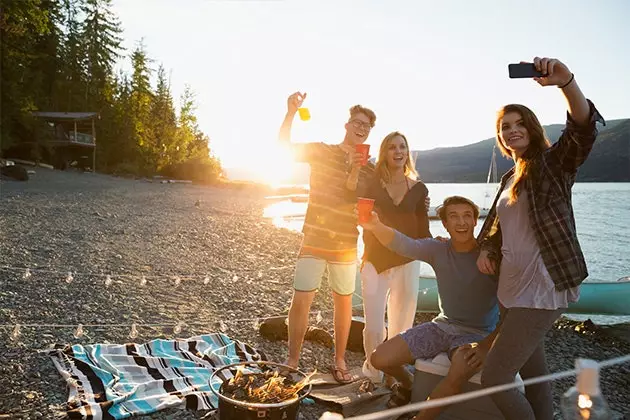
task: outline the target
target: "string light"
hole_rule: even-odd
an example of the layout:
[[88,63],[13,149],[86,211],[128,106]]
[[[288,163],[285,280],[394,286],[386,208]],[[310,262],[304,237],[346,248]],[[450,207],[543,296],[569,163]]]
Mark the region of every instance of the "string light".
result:
[[131,324],[131,328],[129,334],[128,333],[129,338],[134,339],[138,337],[137,325],[138,324],[135,323]]
[[219,330],[222,332],[226,332],[228,328],[224,321],[220,320],[222,321],[219,321]]
[[20,326],[20,324],[16,324],[13,329],[11,333],[10,338],[15,341],[16,340],[18,339],[21,333]]
[[209,276],[205,276],[203,282],[204,285],[208,285],[210,281],[210,277]]
[[323,317],[321,311],[318,311],[316,317],[316,323],[318,324],[322,322],[323,321]]
[[65,280],[67,284],[68,283],[72,283],[72,282],[74,279],[72,272],[68,272]]
[[73,335],[76,339],[83,337],[84,333],[82,324],[78,324],[78,325]]
[[29,268],[27,268],[24,273],[22,277],[25,280],[27,280],[32,277],[32,274]]
[[112,281],[111,275],[106,275],[105,282],[105,286],[108,287],[112,284],[113,280]]
[[140,281],[140,286],[142,286],[142,287],[146,285],[147,284],[147,280],[145,275],[142,275]]
[[174,286],[177,287],[181,284],[181,278],[179,276],[175,276],[174,279]]
[[178,322],[173,329],[173,333],[176,334],[180,334],[184,326],[184,323],[182,322]]
[[258,330],[260,327],[259,319],[257,318],[256,318],[253,323],[252,325],[254,330]]

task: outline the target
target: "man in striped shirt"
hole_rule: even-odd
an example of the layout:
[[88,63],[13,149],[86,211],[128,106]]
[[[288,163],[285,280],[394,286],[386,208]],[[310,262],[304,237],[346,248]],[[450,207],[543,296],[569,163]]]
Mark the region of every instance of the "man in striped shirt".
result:
[[298,161],[308,162],[311,168],[309,201],[303,229],[304,237],[296,265],[294,280],[294,293],[289,313],[289,348],[288,365],[297,367],[303,341],[308,325],[308,316],[314,296],[326,271],[333,294],[334,308],[335,359],[331,369],[336,380],[343,384],[351,381],[345,360],[345,352],[351,323],[352,309],[352,295],[355,288],[358,230],[354,208],[357,200],[355,191],[358,183],[366,183],[374,169],[373,165],[360,166],[360,155],[355,152],[355,145],[364,143],[375,123],[376,117],[373,111],[359,105],[350,108],[350,117],[345,126],[346,132],[342,143],[334,145],[319,143],[291,143],[290,134],[293,118],[307,95],[297,92],[288,97],[287,112],[279,133],[280,143],[290,145]]

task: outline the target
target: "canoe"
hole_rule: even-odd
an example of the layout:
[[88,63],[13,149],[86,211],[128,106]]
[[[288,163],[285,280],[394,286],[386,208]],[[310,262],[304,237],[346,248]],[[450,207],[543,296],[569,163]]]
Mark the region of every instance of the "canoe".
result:
[[[607,315],[614,315],[619,316],[630,315],[630,277],[624,277],[616,281],[604,282],[584,282],[581,287],[580,298],[578,302],[570,304],[567,313],[576,314]],[[438,298],[436,278],[420,277],[419,280],[420,284],[419,289],[417,311],[435,313],[439,311],[438,304]],[[353,305],[362,305],[360,276],[357,276],[356,285],[356,292],[353,298]]]

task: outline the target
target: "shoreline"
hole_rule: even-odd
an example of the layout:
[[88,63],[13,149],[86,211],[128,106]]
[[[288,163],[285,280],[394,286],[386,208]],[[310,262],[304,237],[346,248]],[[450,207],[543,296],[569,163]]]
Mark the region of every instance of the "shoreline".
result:
[[[293,267],[301,239],[300,234],[273,226],[270,220],[263,219],[264,195],[248,190],[184,184],[163,184],[88,173],[62,172],[39,168],[28,182],[0,181],[1,226],[0,237],[7,251],[0,254],[0,266],[30,267],[34,270],[30,279],[22,279],[20,273],[0,270],[0,324],[161,324],[187,323],[178,337],[186,337],[224,329],[226,334],[264,351],[272,360],[281,361],[286,357],[286,343],[267,340],[259,334],[252,319],[286,314],[290,302]],[[108,342],[112,343],[143,342],[157,338],[174,338],[172,328],[141,327],[138,337],[132,340],[126,327],[85,327],[87,337],[75,338],[73,328],[23,327],[18,341],[10,341],[7,327],[0,331],[0,394],[5,396],[0,403],[0,413],[15,418],[50,418],[65,405],[67,395],[65,383],[46,354],[38,352],[56,344]],[[572,369],[575,356],[601,360],[630,353],[630,336],[616,337],[603,327],[577,332],[573,321],[562,320],[548,333],[546,346],[551,371]],[[602,389],[610,405],[618,414],[630,416],[630,365],[607,369],[602,376]],[[307,371],[324,369],[332,360],[332,351],[322,345],[306,341],[300,366]],[[312,312],[321,311],[324,319],[317,326],[332,332],[332,302],[326,281],[314,300]],[[142,418],[199,419],[204,413],[170,409]],[[317,419],[327,407],[317,403],[301,410],[305,419]],[[561,394],[572,385],[571,379],[553,384],[556,408]],[[361,353],[348,352],[347,361],[351,368],[359,367],[364,359]],[[431,314],[417,314],[417,322],[427,321]],[[75,272],[72,283],[64,281],[68,271]],[[114,282],[108,287],[103,282],[108,273]],[[146,275],[147,286],[140,287],[140,275]],[[35,268],[57,272],[48,274],[37,272]],[[180,276],[182,282],[175,287],[174,276]],[[313,315],[311,325],[318,323]]]

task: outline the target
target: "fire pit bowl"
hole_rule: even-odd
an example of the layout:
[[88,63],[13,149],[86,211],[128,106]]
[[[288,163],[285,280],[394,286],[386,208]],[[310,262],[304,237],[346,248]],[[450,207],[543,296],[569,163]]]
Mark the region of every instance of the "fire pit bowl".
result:
[[307,380],[308,376],[299,370],[282,364],[265,361],[256,361],[252,362],[243,362],[227,365],[216,370],[210,378],[210,384],[222,382],[218,390],[211,386],[212,392],[217,395],[219,402],[218,408],[220,420],[245,420],[254,419],[277,420],[297,420],[299,408],[302,399],[306,397],[311,391],[312,386],[309,381],[298,393],[296,397],[273,403],[251,402],[225,395],[234,391],[234,385],[230,385],[230,380],[238,375],[242,380],[247,381],[252,377],[260,380],[264,377],[271,376],[277,372],[278,376],[285,377],[288,384],[295,384],[302,380]]

